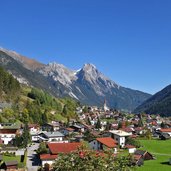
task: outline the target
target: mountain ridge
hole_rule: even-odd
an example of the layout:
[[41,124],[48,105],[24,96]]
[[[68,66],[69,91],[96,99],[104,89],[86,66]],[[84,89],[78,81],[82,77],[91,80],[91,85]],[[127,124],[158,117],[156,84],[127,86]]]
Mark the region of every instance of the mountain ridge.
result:
[[145,112],[149,114],[159,114],[163,116],[171,116],[171,106],[170,108],[171,104],[171,84],[167,86],[160,91],[155,94],[139,106],[133,111],[136,113],[138,113]]
[[[55,62],[47,64],[48,65],[43,64],[12,51],[0,49],[0,57],[1,55],[0,65],[7,69],[10,72],[23,83],[43,89],[58,97],[62,97],[69,96],[79,101],[84,104],[91,105],[95,105],[99,106],[103,105],[104,100],[106,99],[109,107],[131,111],[152,95],[137,90],[133,90],[128,88],[123,87],[108,78],[100,72],[98,70],[95,65],[89,63],[85,64],[82,68],[76,71],[68,68],[61,64]],[[19,60],[22,59],[22,61]]]

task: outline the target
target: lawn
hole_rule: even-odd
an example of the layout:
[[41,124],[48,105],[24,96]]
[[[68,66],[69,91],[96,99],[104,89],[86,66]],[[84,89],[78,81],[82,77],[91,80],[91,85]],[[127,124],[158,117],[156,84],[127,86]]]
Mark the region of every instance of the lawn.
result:
[[21,160],[21,156],[13,156],[3,155],[3,160],[4,162],[11,161],[15,161],[13,160],[18,161],[19,164]]
[[141,167],[136,170],[140,171],[162,171],[160,170],[166,171],[170,171],[171,169],[171,165],[168,165],[168,162],[171,157],[171,140],[164,141],[160,140],[140,140],[141,144],[142,145],[143,145],[142,149],[145,150],[146,150],[151,153],[155,156],[156,160],[146,161],[144,162],[144,166]]

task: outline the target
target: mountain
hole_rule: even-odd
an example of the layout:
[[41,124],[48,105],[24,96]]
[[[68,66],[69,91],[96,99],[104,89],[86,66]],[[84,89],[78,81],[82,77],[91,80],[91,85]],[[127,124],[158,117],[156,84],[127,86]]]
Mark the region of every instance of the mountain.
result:
[[14,51],[11,51],[1,48],[0,47],[0,51],[4,52],[9,56],[10,56],[17,61],[23,64],[24,67],[30,70],[34,71],[34,70],[42,68],[44,65],[45,64],[42,64],[33,59],[30,59],[24,56],[19,54]]
[[149,114],[161,114],[163,116],[171,116],[171,85],[170,85],[166,87],[157,93],[147,100],[141,105],[135,109],[135,111],[136,113],[145,112]]
[[49,92],[53,95],[58,97],[62,97],[69,96],[79,101],[84,104],[102,106],[105,100],[107,101],[107,105],[114,108],[119,109],[131,111],[141,104],[143,102],[148,99],[151,95],[143,92],[123,87],[117,84],[105,76],[92,64],[85,64],[82,69],[76,70],[72,70],[68,68],[61,64],[54,63],[50,63],[46,65],[38,62],[34,60],[21,55],[13,51],[11,51],[1,48],[0,51],[0,65],[2,66],[11,73],[22,83],[37,87]]

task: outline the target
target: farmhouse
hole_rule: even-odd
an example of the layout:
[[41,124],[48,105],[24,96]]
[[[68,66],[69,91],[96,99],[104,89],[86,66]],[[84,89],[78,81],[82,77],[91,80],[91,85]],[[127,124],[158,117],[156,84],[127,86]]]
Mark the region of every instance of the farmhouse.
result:
[[0,138],[4,145],[5,144],[6,145],[10,143],[16,136],[18,132],[18,130],[16,129],[0,129]]
[[117,154],[117,141],[116,141],[110,137],[106,137],[102,138],[97,138],[89,143],[90,144],[90,148],[94,150],[104,150],[110,148],[108,149],[113,149],[115,154],[116,152]]

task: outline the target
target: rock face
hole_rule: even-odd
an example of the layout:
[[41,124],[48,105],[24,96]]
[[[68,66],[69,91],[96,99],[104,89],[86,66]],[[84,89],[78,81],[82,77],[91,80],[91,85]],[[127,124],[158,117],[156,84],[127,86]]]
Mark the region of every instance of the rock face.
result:
[[170,85],[166,87],[157,93],[147,100],[142,104],[135,109],[135,112],[138,113],[144,112],[150,114],[159,114],[163,116],[171,116],[171,85]]
[[102,74],[93,64],[85,64],[82,69],[77,70],[77,71],[69,69],[61,64],[54,63],[50,63],[47,65],[42,64],[32,59],[23,56],[13,51],[9,51],[1,48],[0,51],[0,65],[7,69],[10,72],[22,83],[37,87],[43,89],[56,96],[59,97],[69,96],[78,100],[83,104],[92,105],[102,106],[105,99],[107,101],[107,105],[114,108],[126,110],[131,111],[141,104],[143,102],[148,99],[151,95],[143,92],[122,87]]

